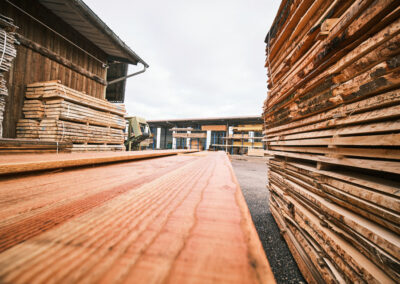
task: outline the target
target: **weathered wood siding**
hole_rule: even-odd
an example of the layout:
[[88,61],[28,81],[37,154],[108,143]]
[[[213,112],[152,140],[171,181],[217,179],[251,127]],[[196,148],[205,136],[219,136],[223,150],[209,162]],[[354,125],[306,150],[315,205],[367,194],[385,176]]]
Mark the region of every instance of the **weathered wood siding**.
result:
[[[119,82],[108,86],[106,92],[106,99],[111,102],[115,102],[120,103],[124,102],[125,92],[126,80]],[[127,75],[128,68],[128,64],[122,63],[118,63],[120,64],[111,64],[108,69],[107,72],[107,81],[111,81],[125,76]]]
[[[89,95],[98,98],[104,98],[105,94],[105,85],[89,77],[76,72],[62,64],[57,63],[57,61],[52,60],[38,52],[21,44],[17,49],[17,56],[14,62],[14,66],[10,72],[8,80],[9,95],[5,113],[4,124],[4,132],[3,136],[13,138],[16,134],[16,123],[22,116],[22,110],[25,88],[27,84],[40,81],[59,80],[65,85],[74,89],[85,92]],[[107,71],[100,63],[35,21],[26,15],[16,9],[4,1],[0,1],[0,9],[1,13],[13,19],[15,24],[19,27],[18,33],[27,39],[47,49],[60,56],[63,60],[68,61],[82,68],[92,74],[105,80]],[[13,3],[22,8],[30,14],[61,34],[82,48],[98,58],[103,62],[106,62],[106,54],[72,28],[61,19],[40,4],[36,0],[26,1],[15,0]]]

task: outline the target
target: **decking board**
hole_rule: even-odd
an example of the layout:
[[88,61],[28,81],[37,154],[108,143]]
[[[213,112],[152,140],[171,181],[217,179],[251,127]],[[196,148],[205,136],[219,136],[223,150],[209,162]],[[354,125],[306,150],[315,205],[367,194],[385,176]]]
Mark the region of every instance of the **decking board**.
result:
[[[0,277],[4,282],[35,283],[51,282],[62,283],[71,282],[138,283],[274,283],[274,279],[228,157],[223,152],[182,155],[52,173],[39,173],[17,178],[3,177],[0,181],[0,198],[3,204],[0,214],[11,211],[12,217],[0,223],[0,245],[14,243],[0,253]],[[28,237],[23,242],[15,243],[16,237],[35,231],[41,231]],[[53,220],[62,214],[65,218],[58,222]],[[15,202],[14,191],[21,202]]]

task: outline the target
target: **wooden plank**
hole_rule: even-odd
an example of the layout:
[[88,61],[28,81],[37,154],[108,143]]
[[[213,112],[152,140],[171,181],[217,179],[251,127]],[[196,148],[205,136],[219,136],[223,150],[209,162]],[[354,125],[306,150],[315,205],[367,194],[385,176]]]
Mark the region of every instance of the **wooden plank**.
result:
[[59,81],[54,80],[49,82],[40,82],[34,83],[27,85],[27,90],[26,97],[29,99],[49,99],[62,98],[69,101],[89,107],[105,111],[108,111],[120,115],[125,115],[125,108],[119,105],[110,103],[110,102],[100,99],[95,98],[73,89],[67,87],[59,83]]
[[[364,124],[352,126],[344,126],[335,128],[326,130],[307,132],[285,135],[274,136],[270,138],[265,138],[262,140],[266,142],[275,141],[291,140],[300,139],[304,139],[313,138],[334,136],[347,135],[370,134],[376,134],[384,132],[394,132],[400,130],[400,119],[395,119],[395,120],[380,122]],[[364,117],[365,119],[365,114],[357,117]],[[301,131],[302,129],[296,128],[297,131]],[[342,122],[340,120],[339,125],[344,125],[340,123]]]
[[263,125],[261,124],[255,124],[253,125],[245,125],[234,127],[233,128],[234,131],[243,132],[256,131],[254,132],[261,131],[262,131],[263,127]]
[[[400,82],[398,74],[398,70],[391,67],[387,71],[388,62],[385,62],[360,75],[345,83],[340,85],[336,85],[332,90],[325,91],[315,98],[310,98],[289,109],[284,109],[265,120],[268,124],[272,120],[276,120],[272,126],[278,125],[313,115],[333,108],[345,102],[351,102],[362,99],[373,94],[382,93],[386,91],[400,86]],[[374,76],[373,74],[379,73],[381,72],[380,76]]]
[[180,153],[192,153],[197,151],[195,150],[168,150],[164,151],[145,151],[137,152],[115,153],[106,153],[102,154],[98,153],[90,156],[81,155],[81,154],[75,156],[70,154],[49,155],[31,156],[32,157],[24,156],[9,156],[3,157],[0,163],[0,175],[17,173],[21,173],[45,170],[65,168],[81,166],[95,165],[123,161],[128,161],[146,158],[168,156]]
[[351,158],[335,158],[317,155],[313,155],[296,153],[292,153],[276,151],[268,151],[267,149],[266,154],[280,156],[309,160],[330,164],[333,164],[347,166],[358,168],[370,169],[372,170],[400,174],[399,162],[386,161],[361,159]]
[[[299,186],[296,190],[297,185],[289,183],[286,183],[283,177],[279,177],[279,172],[273,179],[274,184],[278,184],[272,187],[274,191],[280,191],[279,197],[285,198],[289,195],[294,199],[289,202],[293,207],[294,200],[304,205],[316,215],[321,219],[320,223],[325,227],[330,229],[340,237],[345,237],[345,239],[351,246],[355,246],[351,250],[355,249],[363,253],[386,273],[395,279],[398,277],[398,273],[394,267],[399,266],[399,261],[394,258],[378,247],[373,243],[369,241],[365,241],[362,236],[354,232],[354,226],[351,227],[343,226],[341,222],[334,218],[326,217],[328,218],[321,218],[321,216],[326,215],[326,212],[315,203],[316,199],[308,199],[305,197],[312,193],[305,191],[304,190],[302,195],[298,195],[298,189],[307,190],[304,188]],[[283,192],[280,188],[279,184],[281,185],[286,184],[289,186],[289,184],[294,185],[287,188],[290,193],[283,194]],[[341,251],[343,248],[343,244],[333,249]],[[352,266],[359,270],[357,267],[361,263],[357,262]],[[304,210],[296,211],[296,213],[302,215]],[[340,269],[345,272],[348,267],[345,266]],[[347,259],[347,264],[352,267],[351,261]],[[365,278],[365,273],[361,273],[362,277]],[[299,225],[299,227],[305,228],[304,225]],[[343,209],[340,214],[344,214]],[[352,273],[348,276],[353,277]],[[318,233],[322,233],[320,229]],[[375,226],[375,223],[370,223]],[[343,253],[338,254],[343,256]],[[282,209],[286,209],[283,206]],[[292,212],[292,217],[293,215],[293,209]]]
[[268,149],[278,151],[294,152],[305,153],[310,153],[330,155],[352,156],[373,158],[390,159],[400,159],[400,150],[396,149],[387,149],[365,148],[353,148],[339,147],[335,148],[317,147],[297,147],[269,146]]
[[[299,132],[303,131],[327,128],[339,125],[344,125],[359,122],[367,122],[376,119],[382,119],[395,117],[398,112],[394,109],[390,116],[386,117],[382,112],[385,107],[398,104],[400,103],[400,90],[396,90],[381,94],[356,102],[339,106],[334,109],[311,116],[295,122],[291,122],[284,125],[268,129],[268,133],[275,133],[279,132],[279,135],[291,133],[295,133],[296,129],[300,129]],[[369,118],[366,120],[354,120],[354,115],[357,115],[361,112],[366,112],[372,110],[376,110],[375,114],[369,115],[362,115]],[[306,125],[309,126],[302,128],[300,127]],[[352,120],[345,120],[348,119],[353,118]],[[326,128],[322,126],[326,124]],[[294,129],[291,131],[286,129]],[[316,125],[316,127],[312,126]]]
[[125,109],[124,105],[116,105],[109,102],[91,97],[61,85],[58,80],[53,81],[32,83],[28,85],[26,97],[31,98],[36,98],[32,100],[28,99],[24,103],[23,112],[26,119],[19,121],[17,127],[17,134],[19,138],[35,138],[45,141],[51,141],[62,142],[66,141],[74,143],[97,144],[105,144],[101,147],[97,146],[86,146],[83,148],[72,147],[71,150],[76,151],[80,150],[89,151],[97,150],[101,151],[110,150],[124,150],[124,134],[122,130],[125,128],[125,118],[124,120]]
[[264,147],[259,144],[257,145],[250,145],[252,144],[248,145],[250,144],[241,145],[241,143],[239,144],[234,145],[230,144],[213,144],[210,146],[217,147],[221,147],[226,148],[224,147],[231,148],[229,147],[238,148],[262,148]]
[[314,266],[316,262],[313,263],[312,259],[310,259],[310,253],[305,251],[306,245],[300,244],[298,240],[285,223],[278,212],[279,209],[276,209],[274,204],[271,201],[270,210],[277,224],[280,229],[285,240],[305,279],[306,279],[308,283],[323,283],[324,279],[321,278],[320,273],[315,266]]
[[386,229],[373,222],[370,221],[336,204],[330,202],[321,197],[316,194],[293,182],[277,176],[279,182],[286,185],[288,190],[299,196],[298,201],[302,200],[307,201],[307,204],[322,214],[331,218],[326,218],[335,224],[339,227],[345,228],[346,231],[355,233],[354,236],[358,235],[367,239],[391,255],[398,260],[398,248],[400,239],[398,235],[393,232]]
[[174,133],[173,132],[172,137],[177,138],[206,138],[207,136],[207,134],[205,133]]
[[[347,191],[335,187],[315,180],[313,176],[303,176],[289,170],[281,171],[278,168],[272,167],[269,169],[273,171],[272,176],[278,175],[297,184],[322,197],[360,215],[385,227],[398,234],[400,234],[400,227],[396,224],[400,224],[400,215],[395,211],[399,206],[399,200],[383,194],[376,194],[369,192],[362,193],[358,192],[359,188],[346,187]],[[378,204],[380,200],[384,200],[393,205],[394,207],[384,208]],[[366,196],[371,195],[371,200],[359,198],[359,196]],[[350,194],[348,188],[352,189],[354,194]]]
[[248,151],[247,155],[250,156],[264,157],[264,149],[255,149],[249,148]]
[[[275,86],[275,89],[279,90],[280,93],[285,94],[289,94],[296,90],[296,89],[300,89],[300,85],[295,83],[298,81],[302,81],[305,76],[303,71],[306,67],[304,66],[299,66],[297,70],[292,72],[287,72],[288,75],[293,74],[300,71],[301,76],[299,76],[295,82],[292,77],[290,79],[291,83],[287,84],[289,80],[288,77],[286,82]],[[376,43],[377,40],[381,43],[391,39],[393,37],[398,34],[399,30],[398,26],[400,22],[398,19],[393,24],[385,28],[385,30],[380,33],[377,38],[369,43]],[[270,99],[268,103],[270,108],[274,104],[278,104],[277,98],[274,98],[274,100]],[[318,54],[315,51],[313,55],[308,55],[308,62],[310,62],[311,58],[315,57]],[[354,55],[359,56],[355,58],[360,58],[364,54],[358,50]],[[324,73],[319,77],[322,78],[327,77],[330,73]],[[311,74],[316,75],[316,71]],[[341,65],[343,69],[346,66]],[[282,101],[283,96],[280,96]],[[356,3],[352,4],[356,6]],[[352,57],[349,56],[348,59]],[[319,45],[322,46],[322,44]]]
[[384,178],[379,177],[356,172],[354,171],[336,169],[332,169],[328,171],[318,170],[314,167],[300,161],[291,161],[289,165],[286,161],[280,161],[273,159],[268,162],[275,165],[279,167],[291,169],[292,170],[301,172],[306,175],[311,172],[313,173],[312,175],[316,176],[321,179],[321,181],[325,183],[328,179],[332,178],[338,180],[348,183],[357,185],[368,189],[373,190],[398,197],[400,197],[400,183],[393,180],[389,180]]
[[174,128],[170,128],[169,131],[176,131],[178,132],[183,131],[188,132],[186,131],[197,132],[204,132],[204,130],[200,129],[196,129],[189,127],[184,128],[172,127]]
[[[65,283],[80,279],[84,281],[112,283],[119,280],[135,283],[165,282],[178,283],[198,282],[205,283],[219,282],[242,283],[275,283],[274,278],[241,191],[228,158],[225,153],[209,153],[199,155],[181,156],[113,165],[92,169],[85,169],[42,175],[33,175],[24,179],[1,181],[9,184],[7,192],[1,192],[1,199],[8,206],[0,208],[0,216],[4,216],[6,210],[11,218],[0,229],[2,237],[0,260],[0,277],[9,282],[21,281],[32,282],[48,281]],[[23,183],[28,179],[37,187],[35,193],[23,189]],[[10,189],[15,193],[22,202],[15,204],[10,196]],[[128,174],[137,171],[137,175]],[[221,235],[227,236],[221,241]],[[17,258],[17,262],[9,261]],[[59,190],[61,184],[64,190]]]
[[[351,281],[360,281],[361,279],[369,281],[374,281],[391,283],[394,281],[385,272],[373,263],[344,239],[334,233],[320,223],[319,218],[310,212],[307,207],[303,206],[293,198],[290,196],[281,195],[289,202],[294,205],[295,212],[294,217],[296,221],[302,229],[309,233],[313,238],[327,253],[336,266],[339,266],[344,273],[347,279]],[[332,250],[336,249],[340,253],[336,254]],[[351,268],[346,265],[350,264]]]
[[287,146],[291,145],[295,146],[308,145],[338,145],[369,146],[400,146],[400,134],[384,134],[382,135],[372,135],[354,136],[350,136],[342,137],[338,136],[330,138],[303,139],[299,140],[295,140],[275,141],[267,142],[272,146]]
[[201,128],[201,130],[206,131],[227,131],[227,126],[225,125],[202,125]]

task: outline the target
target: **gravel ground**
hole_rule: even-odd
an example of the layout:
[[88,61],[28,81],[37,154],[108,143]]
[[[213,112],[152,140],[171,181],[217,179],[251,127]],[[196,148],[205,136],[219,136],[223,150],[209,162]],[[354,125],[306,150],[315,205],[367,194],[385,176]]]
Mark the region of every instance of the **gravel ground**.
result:
[[235,156],[231,156],[232,164],[250,211],[252,218],[269,261],[277,283],[306,283],[300,272],[295,261],[292,256],[284,240],[281,236],[278,227],[269,210],[269,194],[266,188],[267,176],[267,167],[263,158],[259,157]]

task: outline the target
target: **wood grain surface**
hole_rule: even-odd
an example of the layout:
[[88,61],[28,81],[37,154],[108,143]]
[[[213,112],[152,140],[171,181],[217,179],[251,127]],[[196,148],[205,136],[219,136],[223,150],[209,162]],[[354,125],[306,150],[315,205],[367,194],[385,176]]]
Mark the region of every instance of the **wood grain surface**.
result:
[[19,283],[260,283],[275,283],[274,278],[260,242],[229,160],[224,152],[183,155],[60,172],[27,175],[17,178],[3,177],[0,181],[0,278],[2,282]]

